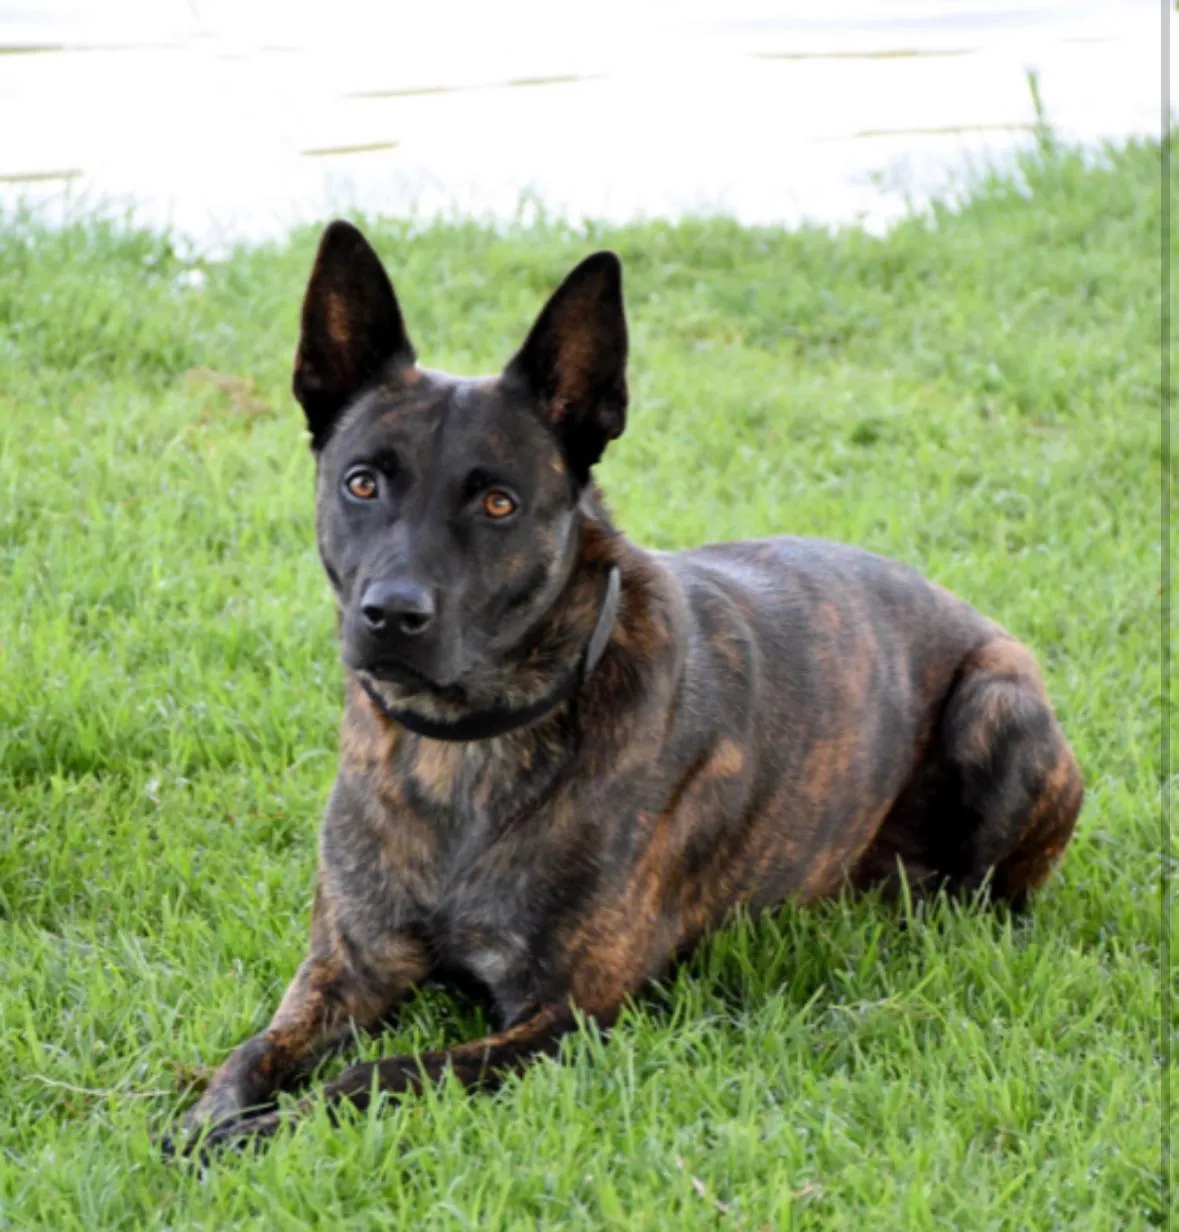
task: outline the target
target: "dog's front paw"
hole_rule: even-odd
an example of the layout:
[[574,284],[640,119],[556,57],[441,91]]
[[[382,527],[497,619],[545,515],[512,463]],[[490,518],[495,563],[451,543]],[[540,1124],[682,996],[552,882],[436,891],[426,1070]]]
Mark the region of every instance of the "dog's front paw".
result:
[[199,1157],[209,1143],[215,1140],[226,1140],[236,1125],[261,1115],[262,1110],[256,1107],[252,1111],[244,1104],[240,1093],[227,1084],[210,1087],[198,1101],[180,1119],[177,1125],[161,1140],[160,1149],[165,1159],[189,1159]]
[[278,1130],[283,1122],[281,1115],[276,1110],[241,1116],[215,1125],[194,1140],[194,1147],[202,1153],[229,1148],[259,1147]]
[[192,1115],[195,1110],[189,1110],[159,1142],[160,1154],[165,1161],[180,1161],[193,1160],[204,1163],[204,1147],[214,1131],[231,1126],[244,1118],[240,1113],[218,1121]]
[[282,1120],[278,1111],[239,1114],[214,1123],[204,1122],[193,1124],[184,1123],[175,1132],[164,1137],[160,1145],[161,1153],[166,1160],[190,1161],[202,1167],[209,1165],[214,1153],[227,1148],[241,1149],[250,1146],[259,1146],[280,1127]]

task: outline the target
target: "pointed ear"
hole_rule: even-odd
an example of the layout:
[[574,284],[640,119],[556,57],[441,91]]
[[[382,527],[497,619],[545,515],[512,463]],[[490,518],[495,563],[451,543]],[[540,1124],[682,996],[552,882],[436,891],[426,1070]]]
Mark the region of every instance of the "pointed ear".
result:
[[314,450],[322,449],[342,408],[390,361],[412,366],[416,359],[391,283],[376,253],[358,229],[344,221],[334,221],[323,233],[304,299],[299,342],[294,366],[293,391],[305,412]]
[[510,378],[525,382],[562,444],[567,464],[580,483],[586,482],[591,467],[599,460],[608,441],[620,436],[624,430],[628,397],[626,382],[627,331],[622,298],[621,265],[614,252],[599,252],[585,259],[568,276],[548,301],[519,352],[504,370]]

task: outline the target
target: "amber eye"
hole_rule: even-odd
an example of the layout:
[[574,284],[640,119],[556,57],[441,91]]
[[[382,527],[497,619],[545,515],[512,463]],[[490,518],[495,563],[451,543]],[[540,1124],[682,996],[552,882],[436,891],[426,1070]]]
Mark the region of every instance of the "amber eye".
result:
[[370,469],[358,467],[350,471],[345,478],[344,485],[349,495],[358,500],[365,501],[372,500],[377,496],[378,488],[377,476]]
[[509,516],[516,511],[517,507],[515,500],[503,491],[494,490],[485,494],[482,499],[482,509],[490,518],[498,520]]

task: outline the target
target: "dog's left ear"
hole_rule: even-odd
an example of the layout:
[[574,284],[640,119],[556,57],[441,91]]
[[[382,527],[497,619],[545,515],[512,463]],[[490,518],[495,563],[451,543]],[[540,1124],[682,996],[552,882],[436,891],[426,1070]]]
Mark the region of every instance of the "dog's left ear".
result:
[[314,450],[321,450],[339,415],[351,399],[390,362],[412,367],[415,356],[392,285],[376,252],[356,227],[339,219],[324,230],[304,298],[300,337],[294,366],[293,391],[305,412]]
[[591,467],[600,459],[607,442],[623,434],[628,399],[626,382],[627,330],[623,306],[620,261],[614,253],[603,251],[588,257],[569,274],[544,307],[522,347],[504,371],[510,379],[524,381],[560,441],[568,465],[579,483],[586,483]]

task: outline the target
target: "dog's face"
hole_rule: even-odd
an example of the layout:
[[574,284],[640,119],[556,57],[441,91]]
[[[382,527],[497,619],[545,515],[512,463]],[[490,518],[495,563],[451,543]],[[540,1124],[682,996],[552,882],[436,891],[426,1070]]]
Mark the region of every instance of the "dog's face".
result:
[[577,506],[591,468],[626,422],[626,339],[618,258],[602,252],[579,264],[545,306],[519,352],[495,378],[463,379],[418,367],[391,284],[375,252],[353,226],[337,221],[324,234],[307,290],[293,388],[305,411],[317,460],[317,529],[320,554],[340,607],[343,659],[348,666],[366,673],[402,697],[431,694],[460,702],[497,689],[505,655],[527,636],[558,597],[573,568],[578,547]]

